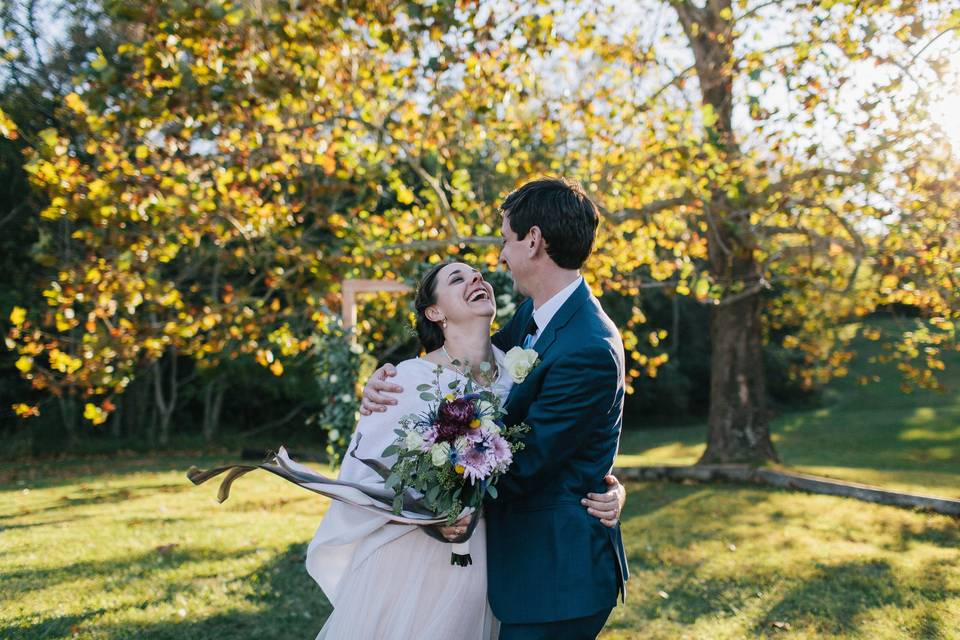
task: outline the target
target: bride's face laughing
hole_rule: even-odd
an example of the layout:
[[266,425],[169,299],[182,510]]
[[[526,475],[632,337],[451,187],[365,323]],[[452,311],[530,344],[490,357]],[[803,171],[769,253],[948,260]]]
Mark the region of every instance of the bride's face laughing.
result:
[[437,275],[436,286],[436,304],[427,310],[428,318],[436,322],[443,318],[449,323],[455,324],[471,320],[479,317],[486,318],[488,322],[495,315],[496,307],[493,288],[482,276],[479,271],[463,263],[453,263],[442,268]]

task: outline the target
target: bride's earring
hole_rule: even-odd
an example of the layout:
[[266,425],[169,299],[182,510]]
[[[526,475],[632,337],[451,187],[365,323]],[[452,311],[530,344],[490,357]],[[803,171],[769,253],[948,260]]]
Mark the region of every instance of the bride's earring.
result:
[[444,317],[444,319],[442,319],[441,326],[444,331],[447,327],[447,321]]

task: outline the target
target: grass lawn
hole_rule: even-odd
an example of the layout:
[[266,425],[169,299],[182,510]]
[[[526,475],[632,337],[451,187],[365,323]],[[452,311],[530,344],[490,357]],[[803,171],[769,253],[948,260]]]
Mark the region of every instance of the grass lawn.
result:
[[[85,459],[15,468],[10,462],[0,466],[0,639],[81,638],[313,638],[330,608],[302,566],[303,553],[327,503],[262,472],[239,479],[225,505],[216,504],[214,482],[194,489],[183,475],[189,465],[212,466],[227,458],[166,456],[142,460]],[[956,519],[831,497],[787,492],[758,486],[633,483],[623,520],[632,572],[626,605],[615,609],[602,639],[851,638],[960,638],[960,528]],[[899,395],[892,381],[861,389],[843,380],[831,385],[825,408],[777,417],[774,427],[776,445],[787,465],[821,474],[960,498],[960,362],[953,358],[952,393]],[[700,454],[703,426],[628,432],[621,464],[690,463]]]

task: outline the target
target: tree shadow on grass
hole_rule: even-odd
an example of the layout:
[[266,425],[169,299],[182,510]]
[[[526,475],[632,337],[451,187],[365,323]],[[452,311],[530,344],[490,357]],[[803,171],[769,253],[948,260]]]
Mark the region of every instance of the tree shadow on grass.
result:
[[[187,596],[182,618],[177,614],[148,622],[134,621],[113,621],[117,617],[123,618],[123,607],[112,610],[99,609],[82,614],[56,617],[37,622],[0,626],[0,636],[6,640],[41,640],[70,637],[92,637],[112,640],[133,639],[207,640],[213,638],[264,640],[315,637],[331,609],[320,589],[305,571],[303,563],[306,544],[292,544],[268,562],[240,579],[244,584],[254,586],[250,593],[238,596],[238,608],[207,617],[192,620],[189,608],[200,576],[183,581],[163,585],[162,594],[139,606],[129,605],[130,610],[161,605],[169,605]],[[152,564],[150,558],[132,557],[112,567],[99,566],[98,571],[130,571],[128,564]],[[171,552],[169,562],[186,562],[211,559],[210,551],[198,555],[184,551],[178,555]]]
[[960,597],[960,591],[948,586],[945,573],[949,571],[936,562],[927,564],[920,578],[898,575],[887,562],[880,560],[858,562],[846,562],[833,565],[819,565],[815,575],[790,589],[753,629],[757,635],[769,630],[774,621],[785,621],[794,625],[813,629],[822,634],[838,634],[854,632],[858,629],[863,615],[871,611],[890,606],[903,610],[916,608],[920,610],[916,622],[909,622],[913,629],[904,629],[907,637],[926,638],[941,638],[941,622],[937,605],[945,600]]
[[306,544],[292,544],[271,561],[245,577],[244,583],[255,585],[253,592],[243,598],[246,605],[252,605],[257,609],[251,612],[247,606],[243,610],[225,611],[216,615],[192,621],[188,612],[184,619],[158,621],[147,624],[136,623],[105,625],[97,628],[97,636],[111,639],[138,638],[181,640],[205,640],[211,638],[221,638],[261,640],[300,638],[312,638],[317,634],[332,609],[317,585],[306,572],[303,566]]
[[181,549],[175,547],[152,550],[129,556],[102,561],[84,561],[65,566],[5,571],[0,577],[0,587],[13,598],[18,594],[43,589],[52,583],[60,583],[107,575],[115,576],[114,587],[120,587],[136,580],[150,579],[152,574],[192,562],[230,560],[253,554],[254,550],[240,551],[222,551],[207,549]]
[[193,465],[204,469],[240,462],[241,455],[227,454],[214,456],[201,454],[195,456],[165,453],[128,457],[104,456],[100,458],[77,457],[61,461],[38,461],[31,464],[9,465],[0,476],[0,490],[8,489],[19,490],[25,485],[33,489],[42,489],[93,482],[106,478],[114,480],[137,474],[150,474],[174,472],[182,472],[185,484],[190,482],[186,479],[186,471]]
[[6,626],[5,621],[0,628],[0,636],[6,640],[43,640],[76,637],[76,631],[82,623],[106,613],[108,609],[98,609],[80,614],[59,616],[54,618],[49,618],[34,622],[28,622]]
[[[4,524],[0,523],[0,534],[7,530],[29,529],[47,526],[64,525],[71,525],[75,523],[79,520],[86,519],[93,517],[88,515],[79,515],[66,519],[52,520],[20,524]],[[0,515],[0,522],[5,518]]]
[[955,521],[942,518],[933,522],[925,521],[919,530],[905,523],[900,524],[899,536],[893,545],[885,545],[888,549],[899,551],[907,551],[912,544],[928,544],[947,549],[955,549],[960,547],[960,529]]
[[766,502],[782,490],[764,487],[759,488],[730,484],[668,483],[653,482],[628,486],[628,498],[622,516],[628,563],[631,568],[639,571],[658,570],[669,562],[661,557],[661,546],[681,540],[684,547],[690,547],[702,542],[723,540],[725,544],[739,543],[737,537],[719,529],[717,509],[727,509],[719,506],[734,500],[740,511],[747,513]]
[[815,575],[790,589],[756,626],[754,630],[757,634],[768,631],[774,621],[786,621],[816,628],[818,632],[837,634],[849,632],[857,629],[857,617],[868,610],[890,605],[903,606],[904,596],[894,573],[886,561],[873,560],[864,562],[846,562],[833,565],[820,565]]
[[54,504],[48,506],[32,508],[25,508],[9,513],[0,513],[0,521],[32,515],[50,513],[92,505],[99,506],[119,503],[142,499],[149,498],[161,493],[179,493],[193,490],[193,485],[184,477],[183,483],[175,484],[149,484],[138,486],[123,487],[118,489],[99,490],[86,487],[70,487],[68,493],[59,497]]

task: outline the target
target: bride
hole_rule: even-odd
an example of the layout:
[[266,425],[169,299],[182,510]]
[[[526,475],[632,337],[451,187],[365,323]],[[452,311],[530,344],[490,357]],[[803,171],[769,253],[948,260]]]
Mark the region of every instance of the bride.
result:
[[[336,501],[329,508],[309,546],[306,561],[308,573],[319,583],[334,609],[316,640],[496,640],[499,628],[487,602],[485,525],[481,516],[469,542],[473,564],[463,567],[450,564],[451,546],[426,534],[419,526],[395,523],[373,512]],[[395,461],[380,454],[396,438],[394,431],[403,415],[422,412],[425,407],[416,386],[435,383],[437,366],[442,367],[440,386],[469,377],[505,401],[512,383],[503,363],[504,353],[491,344],[490,329],[496,309],[493,289],[477,270],[463,263],[441,263],[432,268],[421,280],[415,301],[417,333],[426,355],[397,364],[397,381],[405,389],[385,411],[360,418],[349,449],[361,438],[357,457],[378,459],[389,467]],[[378,474],[352,456],[345,457],[338,478],[359,484],[384,486]],[[449,540],[464,532],[464,521],[438,529]]]

